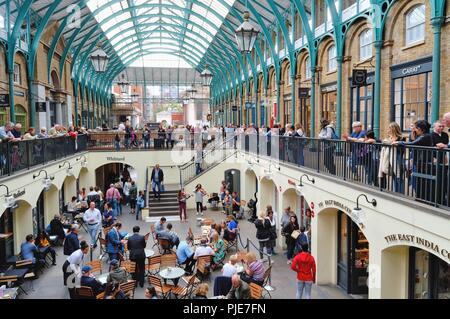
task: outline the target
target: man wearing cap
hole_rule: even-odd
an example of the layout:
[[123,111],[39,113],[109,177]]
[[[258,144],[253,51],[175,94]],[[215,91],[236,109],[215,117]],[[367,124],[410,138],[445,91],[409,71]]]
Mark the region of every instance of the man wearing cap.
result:
[[126,283],[128,281],[127,274],[126,270],[124,268],[120,267],[119,266],[119,262],[117,259],[113,259],[110,263],[111,269],[110,273],[108,275],[107,279],[107,283],[111,283],[116,284]]
[[104,291],[105,287],[105,286],[96,279],[91,273],[92,267],[88,265],[86,265],[82,267],[82,274],[81,281],[80,283],[82,287],[89,287],[91,288],[94,295],[95,296]]
[[128,244],[127,242],[128,247],[130,260],[136,263],[136,270],[133,275],[133,279],[137,280],[142,288],[144,286],[145,276],[145,259],[146,257],[145,252],[146,242],[144,236],[139,234],[140,228],[139,226],[133,226],[133,235],[128,238]]

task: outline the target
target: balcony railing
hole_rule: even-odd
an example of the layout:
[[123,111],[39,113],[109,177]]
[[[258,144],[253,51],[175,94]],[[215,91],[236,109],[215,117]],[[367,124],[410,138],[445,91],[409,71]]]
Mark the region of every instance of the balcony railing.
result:
[[278,136],[250,135],[241,135],[239,139],[239,146],[242,151],[299,167],[304,167],[322,174],[330,175],[342,180],[360,184],[386,192],[445,209],[450,210],[450,204],[449,191],[450,187],[449,148],[442,150],[430,147],[398,146],[377,143],[373,144],[354,142]]
[[76,139],[68,136],[13,142],[0,142],[0,178],[18,173],[35,167],[41,165],[46,165],[50,163],[87,150],[87,135],[79,135]]

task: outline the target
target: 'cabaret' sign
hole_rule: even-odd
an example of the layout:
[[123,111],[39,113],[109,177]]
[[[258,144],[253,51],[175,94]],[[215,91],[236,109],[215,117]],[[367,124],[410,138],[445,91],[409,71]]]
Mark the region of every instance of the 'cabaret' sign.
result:
[[440,255],[445,259],[450,260],[450,249],[446,249],[441,247],[437,244],[423,238],[416,236],[408,234],[392,234],[384,237],[384,238],[388,244],[394,244],[400,242],[406,242],[420,246],[433,251]]
[[107,157],[107,159],[106,157],[107,161],[125,161],[125,157]]

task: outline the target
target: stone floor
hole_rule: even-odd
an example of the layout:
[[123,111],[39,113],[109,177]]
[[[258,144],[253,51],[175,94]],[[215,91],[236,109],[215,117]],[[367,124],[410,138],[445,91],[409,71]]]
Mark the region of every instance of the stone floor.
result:
[[[44,270],[44,273],[36,280],[25,285],[28,295],[21,295],[21,298],[28,299],[68,299],[68,290],[63,286],[62,267],[66,257],[62,252],[62,247],[57,247],[57,266],[53,266]],[[296,275],[289,267],[286,262],[286,258],[283,253],[280,247],[276,248],[277,255],[273,256],[272,279],[272,286],[276,289],[271,293],[272,298],[281,299],[290,299],[295,298],[296,288]],[[351,297],[338,287],[334,286],[313,285],[312,298],[317,299],[347,299]],[[135,216],[130,214],[128,208],[124,206],[124,212],[120,219],[122,222],[124,231],[131,232],[133,226],[138,224],[141,228],[141,233],[144,234],[150,231],[150,225],[143,221],[136,221]],[[199,229],[196,225],[196,215],[195,211],[188,211],[188,223],[181,223],[178,221],[173,221],[174,229],[178,234],[180,238],[184,238],[187,234],[188,228],[191,227],[194,233],[198,233]],[[244,246],[248,238],[257,244],[255,236],[256,231],[254,225],[245,220],[241,220],[239,224],[241,231],[241,236]],[[219,211],[209,210],[205,212],[205,216],[210,217],[218,221],[224,220],[224,215]],[[210,287],[209,293],[212,297],[214,277],[220,274],[220,269],[212,273],[209,283]],[[137,287],[135,294],[135,299],[144,299],[144,288]],[[89,238],[87,233],[82,229],[79,234],[80,240]],[[98,259],[99,251],[99,247],[94,252],[93,257]],[[151,248],[153,242],[151,238],[148,241],[147,247]],[[103,269],[109,269],[105,261]],[[252,250],[257,251],[253,247]]]

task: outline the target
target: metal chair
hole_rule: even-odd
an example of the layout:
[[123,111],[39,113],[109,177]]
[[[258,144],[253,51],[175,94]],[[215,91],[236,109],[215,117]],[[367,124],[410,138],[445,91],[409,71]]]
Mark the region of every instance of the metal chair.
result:
[[154,275],[158,273],[160,269],[161,259],[161,255],[154,255],[156,256],[149,257],[147,258],[148,262],[145,267],[145,268],[147,275]]
[[136,286],[136,282],[135,280],[131,280],[126,283],[123,283],[119,285],[120,288],[125,295],[130,299],[134,299],[135,290]]
[[259,285],[253,282],[249,284],[250,292],[250,298],[253,299],[262,299],[262,294],[263,288]]
[[162,283],[160,278],[154,275],[150,275],[149,274],[148,279],[149,284],[153,286],[158,294],[160,294],[163,298],[164,299],[168,299],[168,298],[173,287],[173,286],[165,284]]

